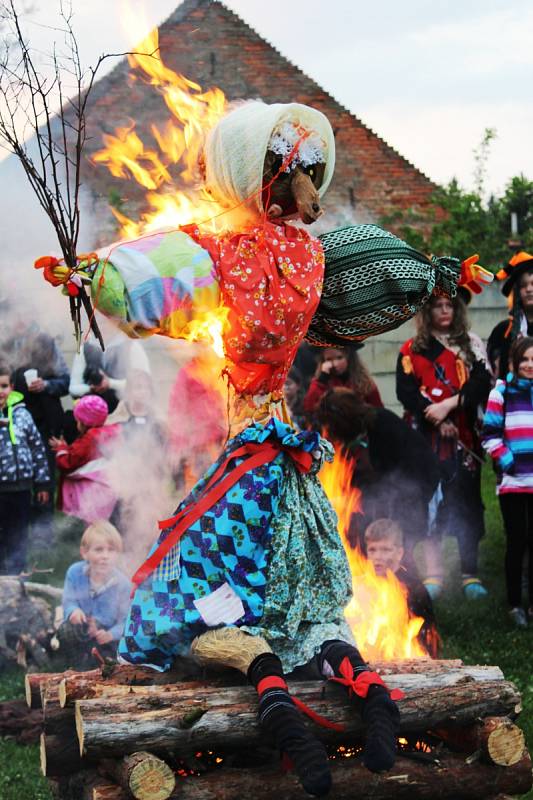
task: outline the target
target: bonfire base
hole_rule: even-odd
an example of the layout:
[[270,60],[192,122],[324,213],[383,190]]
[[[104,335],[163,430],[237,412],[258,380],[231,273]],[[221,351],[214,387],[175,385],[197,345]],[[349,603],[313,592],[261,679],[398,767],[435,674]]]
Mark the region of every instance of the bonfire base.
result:
[[[43,705],[44,729],[41,739],[42,771],[54,781],[57,800],[165,800],[178,797],[182,800],[270,800],[273,796],[290,800],[306,797],[295,775],[281,772],[279,755],[257,725],[257,696],[250,687],[184,679],[182,671],[164,676],[143,668],[119,667],[89,672],[28,677],[28,701]],[[309,681],[290,685],[290,691],[321,715],[344,726],[342,733],[313,725],[313,732],[326,743],[330,754],[334,786],[331,799],[379,798],[493,800],[524,793],[531,787],[531,764],[521,731],[514,721],[521,708],[519,693],[497,667],[465,667],[460,662],[424,661],[371,665],[382,673],[391,688],[402,688],[406,696],[399,704],[401,714],[400,753],[393,771],[374,776],[360,763],[365,728],[342,688],[330,683]]]
[[[372,774],[354,759],[342,759],[331,764],[333,786],[330,796],[333,800],[351,800],[355,797],[376,800],[414,800],[481,800],[495,800],[503,794],[517,795],[525,793],[531,785],[531,760],[527,754],[514,768],[495,767],[484,764],[470,764],[463,758],[449,754],[431,760],[419,762],[410,758],[399,757],[393,769],[382,775]],[[149,800],[240,800],[248,798],[255,800],[271,800],[276,797],[285,800],[303,800],[306,796],[294,774],[281,772],[279,765],[266,768],[244,769],[224,768],[205,775],[177,779],[174,792],[163,796],[157,789],[150,795],[133,795],[120,786],[92,773],[87,773],[85,787],[81,776],[76,776],[76,780],[63,786],[61,797],[70,800],[130,800],[132,796]]]

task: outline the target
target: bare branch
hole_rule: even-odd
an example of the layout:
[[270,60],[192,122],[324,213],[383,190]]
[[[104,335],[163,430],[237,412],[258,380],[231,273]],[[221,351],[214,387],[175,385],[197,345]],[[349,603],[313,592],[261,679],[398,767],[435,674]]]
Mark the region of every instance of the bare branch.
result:
[[[28,13],[28,6],[20,0],[0,0],[0,29],[4,37],[0,52],[0,147],[16,154],[39,202],[54,226],[65,262],[72,267],[76,265],[76,252],[80,223],[79,200],[83,151],[87,135],[86,122],[87,104],[99,70],[106,60],[134,54],[130,52],[101,54],[94,66],[84,70],[73,25],[73,10],[71,0],[58,0],[58,22],[46,27],[62,36],[61,50],[55,43],[49,55],[48,76],[38,69],[37,52],[32,50],[23,30],[22,16]],[[144,55],[155,56],[156,52]]]

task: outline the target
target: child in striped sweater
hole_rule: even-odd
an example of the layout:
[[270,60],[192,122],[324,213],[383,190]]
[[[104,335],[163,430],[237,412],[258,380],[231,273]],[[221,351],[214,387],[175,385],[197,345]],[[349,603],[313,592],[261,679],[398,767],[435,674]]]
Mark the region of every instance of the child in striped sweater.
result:
[[[483,446],[495,462],[499,475],[497,489],[507,540],[505,559],[506,586],[511,618],[518,627],[526,627],[529,621],[533,622],[533,338],[525,337],[515,341],[511,350],[512,371],[505,381],[499,379],[490,394],[483,424]],[[527,549],[529,558],[529,605],[527,616],[522,606],[521,588],[522,562]]]

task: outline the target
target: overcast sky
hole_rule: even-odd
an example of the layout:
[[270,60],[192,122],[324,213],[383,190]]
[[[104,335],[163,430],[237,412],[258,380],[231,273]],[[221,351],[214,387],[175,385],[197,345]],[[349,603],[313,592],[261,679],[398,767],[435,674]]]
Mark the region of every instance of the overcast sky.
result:
[[[489,190],[500,192],[510,177],[521,172],[533,180],[533,45],[533,2],[527,0],[330,0],[229,0],[225,3],[331,94],[431,178],[442,184],[455,175],[466,188],[472,185],[473,150],[480,141],[486,127],[496,128],[497,138],[491,146],[487,183]],[[133,47],[140,34],[166,19],[178,4],[175,0],[72,0],[75,16],[74,21],[84,61],[92,64],[101,52],[120,52]],[[29,29],[33,45],[46,51],[51,32],[35,23],[40,20],[51,26],[57,13],[58,0],[31,0],[35,9]]]

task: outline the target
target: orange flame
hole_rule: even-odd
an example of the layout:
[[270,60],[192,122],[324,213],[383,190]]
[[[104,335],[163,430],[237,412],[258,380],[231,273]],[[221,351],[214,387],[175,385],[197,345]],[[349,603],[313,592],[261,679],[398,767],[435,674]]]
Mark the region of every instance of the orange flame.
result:
[[348,535],[351,518],[361,507],[361,490],[350,486],[355,462],[337,451],[333,462],[324,464],[320,474],[322,485],[338,516],[339,530],[348,558],[352,575],[353,596],[345,610],[345,616],[351,628],[363,657],[370,660],[391,660],[395,658],[427,657],[427,654],[416,638],[424,622],[423,618],[411,616],[408,607],[406,589],[391,571],[385,578],[377,575],[371,562],[364,557],[361,552],[350,545]]
[[[139,222],[133,221],[116,209],[111,209],[121,225],[121,235],[132,239],[150,231],[172,228],[201,220],[211,221],[211,228],[216,229],[217,224],[214,219],[225,210],[211,198],[201,186],[199,163],[205,135],[226,112],[225,94],[217,87],[204,92],[198,84],[175,72],[164,64],[159,51],[157,27],[137,46],[135,53],[128,56],[129,64],[135,72],[131,77],[141,79],[151,84],[161,94],[172,117],[162,129],[152,124],[151,131],[159,152],[146,146],[134,130],[134,122],[128,127],[116,129],[115,135],[104,134],[103,139],[105,147],[92,156],[93,163],[105,164],[114,176],[123,179],[133,178],[148,191],[146,198],[151,209],[142,214]],[[188,188],[177,191],[177,183]]]
[[[139,221],[134,221],[117,209],[111,209],[121,226],[120,235],[126,239],[135,239],[151,231],[177,228],[188,223],[211,219],[224,211],[200,187],[199,161],[205,134],[225,112],[226,101],[223,92],[217,88],[203,92],[200,86],[168,68],[161,59],[158,44],[158,30],[154,29],[137,47],[135,53],[128,56],[129,64],[136,73],[131,76],[149,82],[162,96],[172,116],[162,129],[152,124],[151,130],[156,146],[148,149],[135,131],[134,121],[127,127],[117,128],[114,135],[103,134],[104,147],[91,158],[95,164],[105,164],[113,176],[123,179],[133,179],[147,191],[146,198],[151,209],[142,214]],[[224,357],[222,334],[227,321],[227,309],[220,307],[212,311],[207,311],[190,322],[182,337],[191,341],[203,341],[209,343],[219,359]],[[178,182],[187,188],[177,191]],[[216,228],[214,219],[211,228]]]

